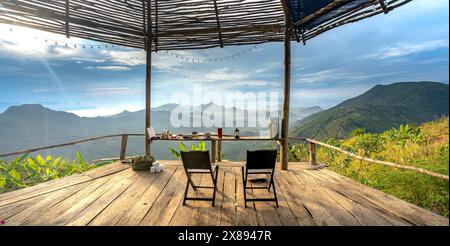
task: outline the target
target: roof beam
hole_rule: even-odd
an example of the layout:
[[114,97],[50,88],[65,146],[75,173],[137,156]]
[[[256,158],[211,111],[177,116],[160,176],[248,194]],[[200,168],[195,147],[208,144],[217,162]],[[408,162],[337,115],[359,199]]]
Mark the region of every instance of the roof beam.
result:
[[[237,27],[226,27],[228,28],[221,27],[221,32],[250,32],[282,32],[284,29],[284,24],[267,24],[265,25],[253,25]],[[180,30],[173,30],[161,32],[158,33],[158,37],[165,37],[185,35],[207,34],[216,33],[218,28],[199,28],[197,29],[192,29],[188,30],[184,29]]]
[[218,9],[217,2],[218,1],[214,0],[214,6],[216,18],[218,32],[220,44],[220,47],[223,48],[223,44],[221,28],[219,17],[219,13]]
[[147,33],[146,18],[146,2],[144,1],[142,1],[142,22],[144,38],[144,49],[146,52],[147,48]]
[[66,19],[73,24],[82,26],[90,28],[100,28],[106,30],[115,31],[126,34],[137,36],[142,36],[143,32],[123,28],[115,26],[106,25],[85,20],[64,15],[64,14],[49,10],[43,7],[39,7],[34,5],[23,2],[19,5],[16,4],[2,3],[4,6],[12,10],[25,13],[43,18],[60,21],[62,22],[66,22]]
[[[152,50],[202,49],[210,47],[220,47],[234,45],[241,45],[280,41],[284,39],[284,16],[296,10],[290,8],[290,0],[262,0],[254,1],[232,0],[179,0],[163,1],[151,0],[152,7],[153,33],[148,33],[147,0],[44,0],[0,0],[0,23],[5,23],[33,28],[72,37],[81,38],[148,50],[146,38],[152,36]],[[339,0],[331,0],[327,6],[320,5],[297,26],[289,23],[292,37],[300,41],[306,41],[328,30],[394,9],[412,0],[365,0],[361,1]],[[329,12],[335,9],[339,11],[334,15]],[[304,29],[307,25],[308,29],[292,31],[297,28]],[[348,3],[350,8],[340,7]]]
[[384,1],[385,0],[379,0],[380,5],[384,13],[384,14],[388,14],[389,11]]
[[158,0],[155,0],[155,31],[154,36],[155,48],[155,52],[159,51],[158,50]]
[[70,38],[69,27],[69,17],[70,13],[69,6],[69,0],[65,0],[65,17],[66,15],[65,22],[65,33],[67,38]]

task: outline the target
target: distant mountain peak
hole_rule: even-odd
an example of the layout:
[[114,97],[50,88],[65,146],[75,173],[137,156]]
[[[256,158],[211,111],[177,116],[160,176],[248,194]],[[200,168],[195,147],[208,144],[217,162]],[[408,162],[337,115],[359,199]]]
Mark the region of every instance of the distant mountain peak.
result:
[[449,84],[435,82],[423,81],[421,82],[401,82],[383,85],[376,85],[369,90],[358,96],[347,100],[331,108],[309,116],[301,120],[293,129],[292,134],[303,137],[313,137],[324,139],[331,137],[340,138],[346,138],[350,132],[358,128],[363,128],[370,132],[382,132],[389,128],[396,127],[401,124],[410,123],[420,124],[429,121],[448,115],[449,109]]
[[21,105],[15,106],[11,106],[6,109],[3,113],[0,113],[0,115],[16,114],[16,113],[20,112],[25,113],[35,113],[44,111],[49,109],[40,104],[23,104]]
[[37,109],[39,110],[46,109],[43,105],[39,104],[23,104],[21,105],[15,106],[11,106],[5,111],[12,110],[21,110],[19,109],[25,110],[29,109],[33,110]]

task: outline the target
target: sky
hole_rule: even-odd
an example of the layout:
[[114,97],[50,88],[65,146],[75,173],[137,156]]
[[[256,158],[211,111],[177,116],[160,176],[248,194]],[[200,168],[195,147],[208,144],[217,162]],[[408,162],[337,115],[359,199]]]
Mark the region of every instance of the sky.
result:
[[[389,13],[337,28],[308,41],[305,45],[292,42],[291,107],[319,106],[328,108],[364,92],[376,85],[408,81],[433,81],[449,83],[449,2],[445,0],[413,0],[412,2]],[[0,113],[14,105],[37,103],[52,109],[66,111],[89,117],[119,113],[124,110],[134,111],[144,109],[145,69],[145,53],[141,50],[115,46],[98,48],[99,43],[75,38],[67,39],[63,36],[19,27],[0,24]],[[190,63],[182,61],[164,52],[153,53],[152,82],[152,106],[179,102],[172,96],[180,92],[191,93],[194,86],[201,86],[203,92],[213,92],[223,95],[228,92],[268,92],[283,93],[283,43],[271,43],[254,46],[228,47],[197,51],[175,51],[176,55],[205,59],[214,59],[244,52],[232,59],[217,63]],[[77,48],[65,47],[65,43],[78,44]],[[197,104],[194,98],[187,103]],[[90,44],[96,45],[91,49]]]

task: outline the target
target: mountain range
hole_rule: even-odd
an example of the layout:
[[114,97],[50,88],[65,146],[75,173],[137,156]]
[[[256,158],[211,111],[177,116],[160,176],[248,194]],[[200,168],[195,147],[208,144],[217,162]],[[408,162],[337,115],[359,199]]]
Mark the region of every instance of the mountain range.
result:
[[[310,137],[325,139],[330,137],[341,138],[347,137],[352,130],[362,128],[369,132],[378,132],[407,123],[418,124],[448,115],[449,107],[449,97],[448,84],[433,82],[405,82],[386,85],[378,85],[358,96],[347,100],[331,108],[323,110],[319,107],[291,107],[290,118],[290,136]],[[6,111],[0,114],[0,153],[10,152],[19,150],[68,142],[84,138],[111,134],[128,133],[144,133],[145,114],[143,110],[134,112],[124,111],[115,115],[91,118],[78,116],[72,113],[61,111],[55,111],[38,104],[26,104],[18,106],[9,107]],[[116,138],[85,143],[46,151],[39,153],[44,154],[71,156],[77,151],[81,151],[87,159],[92,159],[118,156],[119,151],[120,139]],[[170,122],[171,111],[181,105],[174,104],[166,104],[152,109],[151,123],[157,132],[168,129],[172,133],[188,134],[193,131],[204,132],[216,132],[216,127],[173,127]],[[275,144],[274,142],[243,142],[238,143],[223,143],[224,159],[239,160],[244,158],[246,149],[255,149]],[[189,122],[193,122],[199,113],[203,113],[203,117],[210,117],[205,110],[226,112],[231,110],[244,116],[248,114],[248,110],[236,108],[228,108],[213,104],[206,104],[194,107],[188,112]],[[167,150],[169,146],[177,148],[177,143],[169,143],[159,141],[152,145],[152,151],[157,159],[173,159],[172,154]],[[130,137],[128,145],[128,155],[142,154],[144,138],[140,137]],[[239,127],[241,135],[259,135],[261,130],[268,130],[260,127],[249,127],[245,119],[245,127]],[[235,127],[224,127],[224,134],[232,134]],[[277,111],[279,118],[282,112]]]
[[320,139],[324,139],[332,137],[337,138],[344,138],[348,136],[350,132],[356,129],[361,128],[368,132],[378,133],[394,127],[396,128],[401,124],[419,124],[439,118],[448,115],[449,107],[449,85],[435,82],[403,82],[386,85],[377,85],[366,92],[354,98],[349,99],[331,108],[311,115],[294,123],[291,132],[293,135],[305,137],[312,137]]
[[[9,152],[67,142],[90,137],[123,133],[144,133],[145,114],[144,110],[134,112],[124,111],[118,114],[104,117],[80,117],[75,114],[62,111],[55,111],[38,104],[25,104],[23,105],[10,107],[4,112],[0,114],[0,153]],[[119,139],[108,139],[95,142],[90,142],[46,151],[42,154],[53,154],[72,155],[77,151],[81,151],[87,159],[91,159],[118,156]],[[151,123],[157,132],[168,129],[172,133],[188,134],[193,131],[204,132],[216,132],[216,127],[173,127],[170,121],[171,111],[181,105],[173,104],[167,104],[152,108]],[[231,110],[244,116],[248,114],[248,110],[236,108],[228,108],[210,103],[191,108],[188,120],[192,123],[198,112],[204,112],[206,108],[210,111],[227,111]],[[157,158],[164,159],[174,158],[168,150],[168,146],[177,147],[175,143],[157,142],[151,146]],[[293,121],[322,110],[320,107],[309,107],[303,108],[297,107],[292,110],[291,117]],[[143,137],[130,137],[128,147],[128,154],[135,155],[143,152]],[[228,159],[240,158],[244,154],[242,144],[224,144],[223,153],[234,153],[229,155]],[[259,135],[262,128],[257,127],[239,127],[241,135]],[[235,127],[224,127],[224,134],[232,134]],[[209,117],[205,112],[203,117]],[[249,123],[244,120],[245,126]],[[246,143],[250,146],[254,143]],[[185,105],[180,108],[187,108]],[[243,152],[238,155],[239,151]]]

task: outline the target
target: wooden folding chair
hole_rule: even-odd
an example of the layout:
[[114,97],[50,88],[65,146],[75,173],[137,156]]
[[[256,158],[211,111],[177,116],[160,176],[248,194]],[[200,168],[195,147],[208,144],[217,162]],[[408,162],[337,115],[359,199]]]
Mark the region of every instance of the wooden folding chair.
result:
[[[212,206],[216,205],[215,204],[215,199],[217,187],[217,183],[218,171],[219,167],[216,165],[211,165],[209,151],[193,151],[185,152],[181,151],[181,157],[183,164],[183,166],[187,176],[187,180],[185,192],[184,191],[183,206],[184,206],[187,200],[195,200],[212,201]],[[188,197],[189,183],[195,191],[198,188],[213,189],[213,198],[204,198]],[[208,174],[209,173],[211,177],[214,186],[202,186],[196,185],[193,181],[191,177],[192,174]]]
[[[243,181],[244,197],[245,207],[247,207],[247,202],[250,201],[256,202],[267,201],[274,201],[278,208],[278,203],[275,186],[274,179],[275,166],[276,164],[277,150],[259,150],[255,151],[247,151],[247,158],[245,166],[242,167],[242,177]],[[258,187],[247,186],[248,176],[255,174],[270,174],[270,181],[268,186],[262,187],[258,186]],[[246,193],[247,189],[268,189],[269,192],[272,186],[273,188],[274,198],[257,198],[247,199],[247,195]]]

